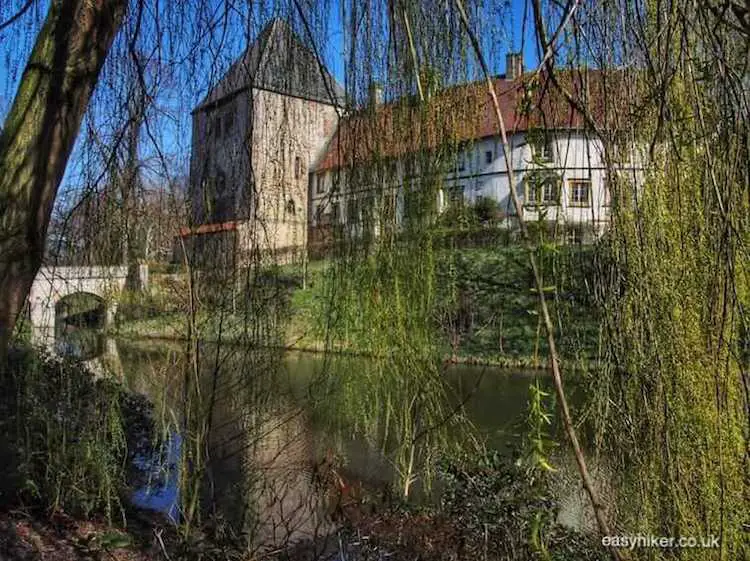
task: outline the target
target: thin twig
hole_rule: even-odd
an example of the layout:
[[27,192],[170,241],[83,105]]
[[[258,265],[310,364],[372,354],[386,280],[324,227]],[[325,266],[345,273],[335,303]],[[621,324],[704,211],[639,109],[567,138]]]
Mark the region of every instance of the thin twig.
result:
[[27,0],[26,4],[20,8],[18,12],[17,12],[7,20],[4,22],[0,23],[0,32],[11,25],[16,21],[23,16],[26,11],[31,7],[35,0]]
[[[527,247],[529,260],[538,294],[539,303],[546,331],[553,379],[561,410],[561,414],[566,434],[573,449],[581,478],[591,502],[601,535],[611,534],[601,503],[590,476],[585,459],[576,434],[564,389],[555,338],[553,325],[544,294],[544,287],[535,256],[533,246],[523,216],[523,207],[520,201],[516,187],[512,163],[511,148],[492,79],[477,39],[469,23],[462,0],[454,0],[459,14],[484,74],[500,131],[506,168],[508,175],[511,197],[518,219],[520,233]],[[622,558],[618,550],[612,547],[612,556],[618,561]]]

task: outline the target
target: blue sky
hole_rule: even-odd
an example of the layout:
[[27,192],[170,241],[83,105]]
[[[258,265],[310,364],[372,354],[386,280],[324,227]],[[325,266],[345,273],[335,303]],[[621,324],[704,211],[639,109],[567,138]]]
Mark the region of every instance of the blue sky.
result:
[[[221,9],[220,0],[209,0],[202,13],[175,10],[172,0],[156,0],[156,8],[162,11],[162,17],[166,24],[182,25],[187,32],[192,29],[198,34],[212,23],[226,21],[227,35],[209,34],[198,38],[193,51],[180,53],[180,45],[170,44],[170,34],[162,32],[160,44],[163,52],[176,59],[182,54],[188,62],[166,79],[157,99],[156,106],[142,139],[143,156],[158,172],[161,155],[166,158],[173,174],[186,173],[191,133],[190,109],[198,102],[277,10],[272,0],[245,20]],[[102,75],[95,100],[89,111],[63,182],[62,199],[70,191],[75,191],[84,183],[89,184],[101,176],[101,163],[91,151],[80,148],[86,141],[101,135],[101,140],[106,141],[108,129],[118,106],[121,116],[124,107],[122,70],[109,60]],[[526,68],[532,67],[538,59],[534,40],[531,10],[528,0],[488,3],[484,17],[477,19],[479,34],[493,73],[503,73],[505,69],[505,52],[523,50]],[[13,98],[26,60],[31,50],[36,32],[42,25],[49,0],[38,0],[19,22],[0,35],[0,120],[4,120]],[[321,54],[334,77],[344,83],[344,38],[341,12],[337,9],[318,11],[318,16],[326,21],[310,22],[321,33],[325,49]],[[0,1],[0,22],[4,21],[22,4],[22,0]],[[116,45],[113,52],[126,56],[124,45]]]

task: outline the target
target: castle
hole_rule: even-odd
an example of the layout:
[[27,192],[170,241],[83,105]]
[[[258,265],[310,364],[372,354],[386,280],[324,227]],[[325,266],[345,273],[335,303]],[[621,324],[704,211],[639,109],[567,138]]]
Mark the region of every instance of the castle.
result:
[[[410,156],[418,142],[436,148],[448,140],[455,148],[451,161],[440,169],[442,187],[434,195],[438,214],[453,205],[472,203],[485,196],[498,204],[499,223],[510,225],[516,213],[510,201],[509,177],[493,106],[484,82],[461,84],[440,90],[431,104],[428,122],[407,104],[384,102],[381,88],[373,86],[368,107],[349,112],[343,89],[285,20],[274,19],[192,112],[193,127],[189,193],[193,225],[182,230],[183,239],[213,254],[226,252],[211,246],[221,239],[222,248],[233,247],[232,258],[245,262],[254,255],[269,254],[291,260],[305,253],[309,244],[339,224],[359,231],[374,210],[398,223],[404,219],[406,202],[404,195],[426,171]],[[524,206],[524,219],[560,223],[595,236],[604,231],[609,220],[610,194],[602,144],[586,125],[583,115],[558,95],[541,95],[538,76],[524,74],[520,54],[508,54],[506,75],[493,78],[511,147],[510,161]],[[571,88],[602,89],[599,71],[590,71],[569,81]],[[637,156],[624,150],[617,166],[620,174],[638,175]],[[366,181],[358,180],[358,170],[367,167],[370,172]],[[373,196],[373,176],[378,183],[378,199]],[[536,89],[527,87],[535,79]]]

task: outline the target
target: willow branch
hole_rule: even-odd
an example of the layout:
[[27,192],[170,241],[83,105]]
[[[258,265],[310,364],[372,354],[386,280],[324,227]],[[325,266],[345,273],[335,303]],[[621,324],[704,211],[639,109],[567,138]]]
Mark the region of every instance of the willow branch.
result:
[[425,97],[420,77],[416,51],[408,15],[405,6],[402,6],[402,16],[408,40],[410,53],[412,61],[413,71],[415,75],[416,83],[419,95],[420,101],[424,103]]
[[5,21],[0,24],[0,32],[11,25],[20,18],[27,12],[34,2],[34,0],[27,0],[27,2],[12,16]]
[[[511,196],[518,219],[520,233],[527,247],[529,260],[538,296],[539,304],[546,332],[554,384],[561,410],[561,414],[566,434],[573,450],[582,482],[592,504],[601,535],[611,535],[602,504],[594,487],[574,426],[564,389],[555,338],[553,325],[544,294],[544,286],[534,252],[534,248],[523,218],[523,207],[520,201],[516,187],[512,163],[511,148],[494,85],[476,36],[471,28],[461,0],[454,0],[461,20],[469,37],[485,78],[500,131]],[[622,559],[618,550],[611,549],[614,560]]]

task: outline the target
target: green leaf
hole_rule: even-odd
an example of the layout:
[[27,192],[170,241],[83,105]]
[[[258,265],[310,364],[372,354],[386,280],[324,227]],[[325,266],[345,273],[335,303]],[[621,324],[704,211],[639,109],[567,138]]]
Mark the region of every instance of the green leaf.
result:
[[132,540],[129,535],[118,532],[108,532],[100,535],[98,541],[103,548],[114,549],[130,547],[132,544]]

